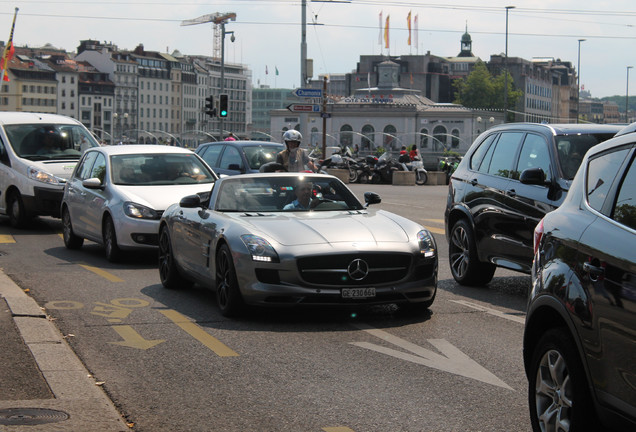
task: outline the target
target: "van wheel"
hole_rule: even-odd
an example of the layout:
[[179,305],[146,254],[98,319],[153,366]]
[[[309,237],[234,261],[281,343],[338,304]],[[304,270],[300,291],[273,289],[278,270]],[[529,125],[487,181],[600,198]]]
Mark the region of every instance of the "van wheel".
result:
[[23,201],[19,192],[14,191],[9,195],[7,202],[7,212],[9,217],[10,223],[14,228],[24,228],[29,223],[30,219],[26,212]]
[[67,249],[79,249],[83,245],[84,239],[74,234],[71,221],[70,213],[67,207],[64,207],[62,214],[63,236],[64,243]]
[[114,224],[111,217],[107,215],[105,218],[103,232],[103,241],[106,253],[106,257],[109,262],[117,262],[121,259],[122,252],[117,243],[116,233],[115,229]]
[[464,219],[460,219],[453,225],[450,236],[449,249],[449,261],[452,275],[457,282],[462,285],[471,285],[475,286],[484,285],[491,281],[496,268],[492,263],[479,261],[477,254],[477,249],[474,235],[471,225]]

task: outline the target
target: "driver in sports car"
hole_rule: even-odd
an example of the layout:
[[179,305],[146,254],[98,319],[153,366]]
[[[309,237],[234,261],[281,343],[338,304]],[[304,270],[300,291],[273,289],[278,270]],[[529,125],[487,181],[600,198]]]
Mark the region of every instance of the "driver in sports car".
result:
[[311,182],[307,182],[305,181],[298,184],[294,190],[296,197],[296,199],[283,207],[283,210],[307,210],[314,207],[312,201],[312,195],[313,187]]

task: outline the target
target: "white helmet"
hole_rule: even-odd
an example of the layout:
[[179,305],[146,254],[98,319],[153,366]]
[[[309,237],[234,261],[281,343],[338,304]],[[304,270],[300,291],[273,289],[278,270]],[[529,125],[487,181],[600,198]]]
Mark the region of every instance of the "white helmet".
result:
[[293,130],[288,130],[284,133],[283,137],[283,141],[287,142],[288,141],[296,141],[300,143],[302,141],[302,137],[301,133],[296,130],[292,129]]

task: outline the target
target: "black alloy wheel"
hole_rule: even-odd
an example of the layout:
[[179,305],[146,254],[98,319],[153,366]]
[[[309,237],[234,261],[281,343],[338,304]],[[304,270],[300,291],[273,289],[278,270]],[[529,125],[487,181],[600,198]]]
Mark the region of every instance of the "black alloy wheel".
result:
[[477,286],[484,285],[491,281],[496,268],[494,264],[479,261],[477,254],[475,240],[473,231],[467,220],[461,218],[453,225],[450,236],[449,251],[449,262],[454,279],[461,285]]
[[224,244],[219,249],[216,260],[216,292],[217,304],[223,316],[230,317],[240,315],[244,307],[244,303],[238,287],[238,282],[232,258],[231,252],[228,246]]
[[67,206],[65,206],[62,211],[63,238],[64,242],[66,248],[71,249],[78,249],[82,247],[84,240],[83,238],[76,235],[73,231],[70,213]]
[[159,238],[158,264],[161,283],[165,288],[172,289],[186,288],[192,285],[192,283],[183,277],[179,271],[175,261],[169,230],[165,225],[161,227]]
[[103,228],[103,241],[106,253],[106,257],[109,262],[118,262],[121,258],[122,252],[117,243],[116,231],[112,219],[108,214],[105,217]]

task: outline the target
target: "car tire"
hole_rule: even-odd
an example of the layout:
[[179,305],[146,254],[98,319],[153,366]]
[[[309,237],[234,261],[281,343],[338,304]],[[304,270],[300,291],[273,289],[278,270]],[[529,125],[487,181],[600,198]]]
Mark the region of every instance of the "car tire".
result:
[[[584,369],[574,342],[567,331],[563,328],[556,328],[547,331],[540,339],[533,351],[529,368],[529,384],[528,393],[531,422],[534,431],[564,430],[579,431],[594,431],[601,430],[596,417]],[[564,429],[562,425],[568,425],[569,429]]]
[[232,255],[228,246],[224,244],[220,248],[216,257],[216,294],[217,304],[223,316],[230,317],[240,315],[244,307],[244,303],[238,286],[238,282],[233,262]]
[[175,262],[171,240],[168,228],[164,226],[160,229],[159,238],[158,264],[161,283],[165,288],[172,289],[187,288],[192,286],[192,282],[184,278],[181,274]]
[[477,286],[484,285],[492,280],[496,267],[494,264],[479,261],[476,246],[474,234],[472,228],[466,219],[459,219],[453,226],[450,233],[449,250],[449,262],[454,279],[461,285]]
[[22,198],[20,193],[14,190],[9,196],[7,200],[7,212],[11,226],[15,228],[24,228],[29,224],[30,218],[27,214]]
[[111,217],[107,215],[105,218],[103,228],[103,242],[105,250],[107,260],[110,262],[118,262],[121,258],[122,252],[117,243],[117,240],[115,227]]
[[70,213],[67,207],[64,207],[62,211],[63,240],[66,248],[69,249],[78,249],[82,247],[84,240],[83,238],[76,235],[73,231]]

